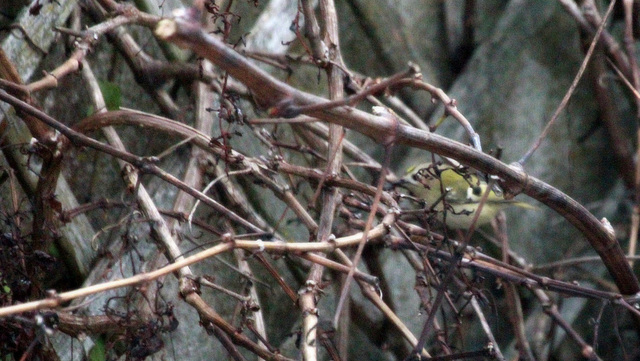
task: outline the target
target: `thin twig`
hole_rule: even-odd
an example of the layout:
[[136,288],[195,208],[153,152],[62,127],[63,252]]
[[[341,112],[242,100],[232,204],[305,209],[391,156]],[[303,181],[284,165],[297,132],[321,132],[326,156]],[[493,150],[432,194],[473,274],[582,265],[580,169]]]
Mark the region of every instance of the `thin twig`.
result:
[[[349,287],[355,271],[360,260],[366,241],[368,231],[372,228],[373,222],[376,216],[377,209],[380,203],[380,199],[383,189],[384,183],[386,179],[386,169],[390,167],[392,149],[395,143],[395,137],[393,133],[391,133],[385,147],[385,154],[383,164],[381,168],[375,195],[371,209],[365,227],[363,234],[363,238],[358,247],[355,255],[352,261],[353,265],[343,285],[339,301],[336,307],[336,311],[334,317],[333,324],[337,329],[341,309],[349,292]],[[386,110],[380,109],[381,112],[397,121],[395,115]]]
[[481,325],[484,331],[492,345],[493,351],[495,353],[494,357],[499,360],[504,361],[506,360],[501,351],[496,341],[492,331],[486,319],[478,301],[476,296],[471,296],[471,304],[475,312],[479,319]]
[[561,112],[565,109],[585,71],[606,24],[607,21],[613,10],[616,1],[612,0],[601,23],[600,24],[591,44],[571,85],[568,89],[565,95],[549,121],[540,135],[531,147],[518,162],[522,167],[533,154],[540,146],[542,142],[547,136],[551,128],[555,123]]

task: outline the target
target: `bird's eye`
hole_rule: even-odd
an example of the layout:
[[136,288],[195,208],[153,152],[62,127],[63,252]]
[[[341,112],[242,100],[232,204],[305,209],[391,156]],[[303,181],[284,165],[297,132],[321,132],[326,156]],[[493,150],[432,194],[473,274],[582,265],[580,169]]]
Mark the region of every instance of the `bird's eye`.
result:
[[476,196],[480,196],[482,192],[482,191],[481,187],[477,186],[473,187],[472,186],[473,192],[473,194]]

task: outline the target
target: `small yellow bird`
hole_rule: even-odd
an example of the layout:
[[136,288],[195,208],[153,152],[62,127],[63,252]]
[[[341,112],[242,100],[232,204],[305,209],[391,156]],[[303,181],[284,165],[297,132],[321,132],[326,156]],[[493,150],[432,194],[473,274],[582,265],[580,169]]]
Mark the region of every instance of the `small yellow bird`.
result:
[[[474,217],[474,212],[479,208],[479,203],[487,189],[487,183],[481,180],[474,174],[468,172],[466,168],[457,168],[444,164],[423,163],[409,168],[397,185],[410,191],[412,195],[425,201],[428,207],[432,207],[437,213],[438,219],[442,222],[445,218],[444,212],[446,204],[446,225],[452,229],[466,229],[470,227]],[[510,206],[515,206],[531,209],[536,208],[526,203],[505,199],[491,190],[476,222],[476,226],[488,225],[499,211]]]

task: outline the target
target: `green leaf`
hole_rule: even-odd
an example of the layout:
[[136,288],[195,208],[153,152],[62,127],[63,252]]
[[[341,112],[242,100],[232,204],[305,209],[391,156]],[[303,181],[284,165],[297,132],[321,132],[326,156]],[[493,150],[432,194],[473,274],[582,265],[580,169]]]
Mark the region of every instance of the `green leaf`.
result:
[[120,108],[122,99],[120,87],[116,84],[111,82],[105,81],[99,81],[99,86],[103,95],[106,106],[109,111],[117,110]]
[[105,344],[104,339],[102,337],[94,339],[95,343],[93,347],[91,349],[89,353],[88,358],[90,361],[102,361],[106,360],[106,355]]

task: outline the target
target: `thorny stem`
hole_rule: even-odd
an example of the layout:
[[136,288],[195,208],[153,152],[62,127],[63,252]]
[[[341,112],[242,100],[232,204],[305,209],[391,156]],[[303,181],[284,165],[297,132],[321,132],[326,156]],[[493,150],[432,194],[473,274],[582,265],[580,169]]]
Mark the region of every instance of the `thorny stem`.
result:
[[[56,307],[65,302],[92,294],[148,282],[214,256],[237,248],[255,251],[268,251],[277,253],[320,252],[330,253],[337,248],[351,247],[359,244],[362,237],[362,232],[353,235],[343,237],[330,241],[308,243],[310,242],[289,243],[283,242],[267,242],[260,240],[249,240],[231,239],[229,235],[223,235],[223,243],[217,245],[193,255],[176,261],[166,266],[150,272],[136,275],[128,278],[87,287],[77,290],[56,294],[48,299],[0,308],[0,317],[39,309]],[[369,240],[379,239],[387,234],[391,224],[396,220],[391,214],[385,223],[377,226],[368,233]]]
[[[312,112],[318,111],[324,108],[325,110],[334,106],[328,103],[324,104],[320,103],[316,104],[313,104],[305,106],[304,104],[300,107],[297,109],[303,109],[303,111],[307,111]],[[378,189],[376,193],[376,202],[374,202],[374,206],[371,210],[371,212],[370,216],[371,218],[371,214],[375,214],[376,213],[376,209],[375,207],[379,201],[382,196],[382,192]],[[141,163],[140,169],[145,170],[146,170],[149,165],[149,163],[143,163],[148,161],[143,159]],[[363,238],[366,238],[367,234],[366,229],[363,235]],[[367,222],[366,226],[369,228],[371,227],[371,223]],[[351,267],[351,272],[356,269],[355,268],[355,264],[352,269]],[[232,343],[227,342],[227,344],[231,346],[231,348],[235,348],[230,344]],[[386,168],[386,166],[382,168],[382,172],[384,172]],[[459,259],[458,261],[454,262],[451,263],[455,264],[458,264]],[[331,151],[332,147],[328,147],[329,151]],[[332,159],[331,155],[328,159]],[[341,136],[338,139],[342,140]],[[337,139],[334,137],[332,137],[332,139]],[[233,356],[236,357],[242,357],[240,356]],[[328,173],[325,173],[325,177],[326,175]],[[224,340],[220,340],[223,341],[224,344]],[[360,245],[362,244],[361,242]],[[231,349],[230,352],[232,351]]]
[[419,341],[413,351],[414,356],[415,355],[419,354],[425,345],[435,316],[444,298],[447,289],[460,261],[462,260],[466,248],[470,239],[470,235],[480,214],[482,205],[486,202],[491,191],[491,185],[488,185],[479,203],[478,210],[474,214],[471,226],[463,242],[462,242],[456,247],[451,261],[446,269],[444,278],[437,289],[437,294],[422,330]]
[[187,186],[183,182],[171,175],[163,171],[148,159],[130,154],[119,150],[88,137],[70,128],[59,122],[45,113],[10,95],[0,89],[0,99],[9,103],[27,113],[36,117],[48,125],[56,129],[68,138],[72,143],[87,146],[125,161],[131,164],[144,172],[151,173],[172,184],[202,201],[206,204],[221,211],[231,219],[244,227],[251,232],[257,232],[264,233],[264,231],[254,225],[209,197],[191,187]]
[[352,261],[352,265],[343,284],[342,289],[335,313],[333,323],[334,327],[337,328],[342,308],[346,299],[349,294],[350,285],[355,273],[367,240],[367,235],[371,228],[376,215],[377,209],[380,203],[380,196],[382,192],[385,181],[385,174],[390,162],[391,156],[391,145],[385,147],[385,153],[384,162],[381,169],[375,196],[373,202],[365,227],[363,234],[363,237],[357,248],[356,253]]
[[[583,234],[598,253],[622,292],[628,295],[637,293],[640,289],[637,279],[624,258],[622,250],[610,231],[579,203],[550,186],[526,174],[521,170],[504,164],[490,156],[476,151],[455,141],[400,124],[396,134],[398,143],[434,152],[444,156],[453,158],[482,172],[498,176],[502,181],[501,185],[507,195],[513,195],[523,192],[549,206],[568,220]],[[275,79],[256,67],[215,38],[203,33],[197,25],[177,19],[178,20],[164,20],[159,23],[156,33],[161,38],[177,42],[192,49],[201,55],[213,61],[255,92],[256,98],[286,113],[290,106],[310,104],[326,101],[318,97],[299,91]],[[336,124],[355,129],[381,143],[394,126],[392,122],[378,116],[373,116],[353,108],[337,108],[312,112],[308,115]]]

